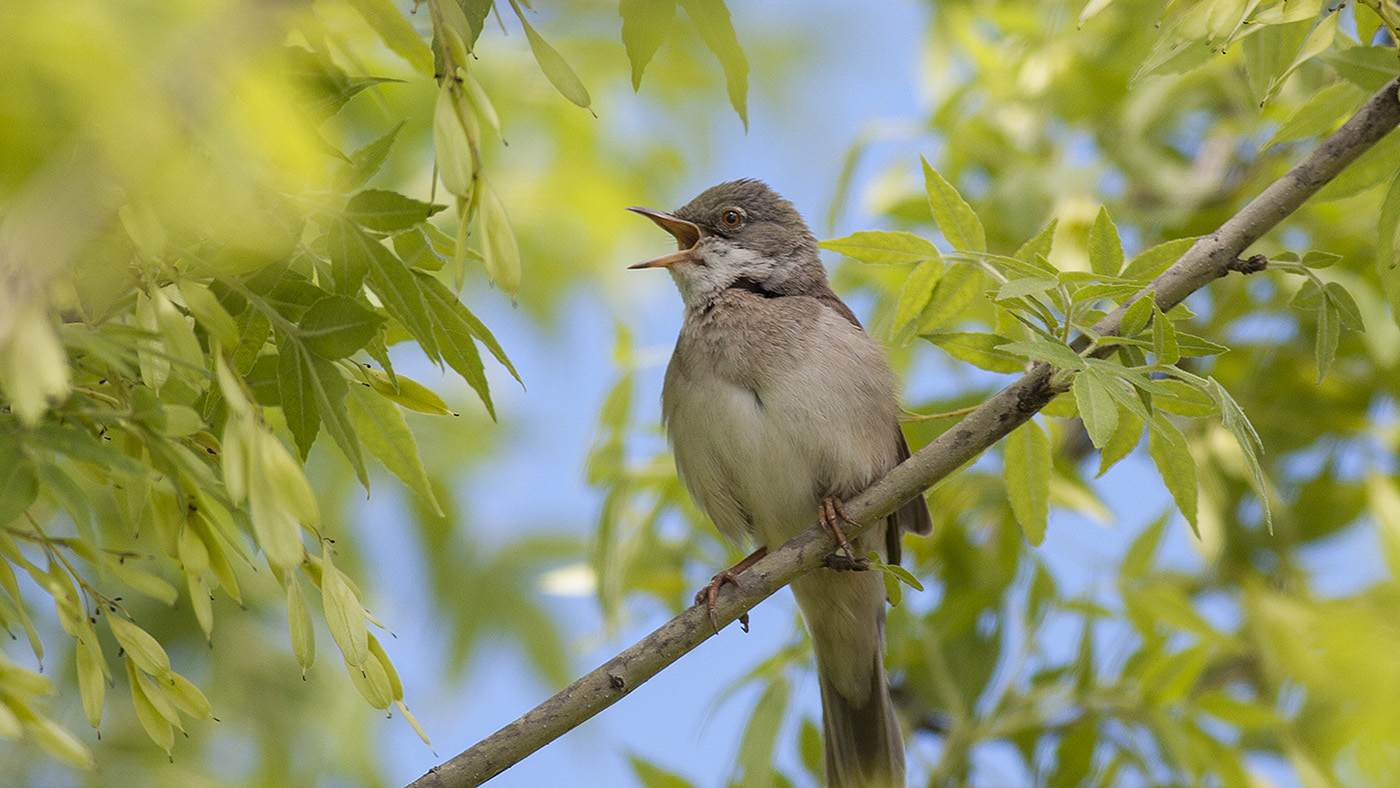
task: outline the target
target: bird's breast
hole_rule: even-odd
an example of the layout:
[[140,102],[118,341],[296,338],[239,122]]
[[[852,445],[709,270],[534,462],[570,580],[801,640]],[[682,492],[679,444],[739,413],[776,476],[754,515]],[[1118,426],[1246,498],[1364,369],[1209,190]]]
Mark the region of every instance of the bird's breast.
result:
[[819,499],[827,495],[852,496],[896,463],[894,380],[879,346],[854,325],[813,299],[792,297],[765,299],[753,297],[732,310],[718,306],[703,314],[689,314],[670,365],[663,390],[663,411],[680,475],[698,503],[726,536],[737,541],[747,532],[760,544],[777,545],[813,521]]

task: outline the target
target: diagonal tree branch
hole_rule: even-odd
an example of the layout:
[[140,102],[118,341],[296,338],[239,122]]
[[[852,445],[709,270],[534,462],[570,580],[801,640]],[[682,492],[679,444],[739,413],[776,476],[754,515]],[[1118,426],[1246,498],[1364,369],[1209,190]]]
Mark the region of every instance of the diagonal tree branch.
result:
[[[1163,312],[1214,280],[1240,268],[1239,256],[1252,244],[1299,207],[1354,160],[1400,124],[1399,78],[1383,87],[1340,129],[1215,231],[1198,239],[1182,258],[1137,295],[1093,326],[1100,336],[1116,335],[1128,303],[1151,292]],[[468,788],[484,782],[617,701],[713,634],[704,606],[694,606],[494,734],[423,775],[410,788]],[[872,524],[958,469],[1033,416],[1060,392],[1051,385],[1052,367],[1039,362],[1018,379],[845,505],[853,519]],[[726,625],[801,574],[822,564],[834,547],[833,539],[820,526],[812,525],[743,573],[740,587],[726,586],[719,596],[717,612],[720,625]],[[847,529],[849,537],[863,529]]]

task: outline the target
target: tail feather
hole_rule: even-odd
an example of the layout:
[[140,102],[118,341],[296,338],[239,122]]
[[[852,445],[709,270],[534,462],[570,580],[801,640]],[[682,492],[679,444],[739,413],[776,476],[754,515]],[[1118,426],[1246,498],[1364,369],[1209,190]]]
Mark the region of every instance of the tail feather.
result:
[[827,788],[900,788],[904,786],[905,766],[902,740],[892,701],[887,688],[885,671],[877,652],[870,675],[871,686],[864,703],[856,703],[843,696],[832,682],[822,675],[819,665],[819,680],[823,712],[823,734]]
[[[795,579],[791,585],[814,645],[823,711],[823,737],[828,788],[903,788],[905,771],[903,743],[883,667],[885,596],[883,581],[877,572],[841,572],[819,569]],[[883,526],[864,533],[855,546],[859,554],[884,546]]]

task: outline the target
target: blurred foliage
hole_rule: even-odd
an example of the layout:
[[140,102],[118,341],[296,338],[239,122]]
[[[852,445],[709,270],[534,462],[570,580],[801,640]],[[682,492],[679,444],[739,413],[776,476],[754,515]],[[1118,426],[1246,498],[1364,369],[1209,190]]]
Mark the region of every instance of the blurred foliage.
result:
[[[513,638],[545,681],[563,683],[573,667],[538,590],[541,573],[580,555],[578,539],[546,532],[490,550],[471,537],[452,482],[461,469],[481,461],[495,442],[492,365],[520,380],[502,344],[458,296],[491,283],[541,316],[589,269],[578,264],[579,239],[605,250],[622,231],[615,207],[649,191],[643,172],[672,154],[609,139],[585,110],[592,104],[584,79],[625,84],[630,53],[634,83],[673,29],[676,15],[633,3],[625,16],[645,27],[645,47],[617,32],[568,35],[558,49],[544,37],[602,13],[599,4],[536,11],[523,2],[349,0],[284,4],[212,0],[175,4],[106,0],[49,8],[6,4],[0,18],[0,314],[0,621],[15,641],[0,658],[0,727],[7,781],[35,776],[52,756],[107,780],[150,784],[140,773],[158,758],[181,763],[157,778],[171,784],[374,782],[380,777],[365,722],[370,708],[394,710],[418,730],[386,647],[365,550],[344,507],[354,485],[380,492],[379,465],[404,485],[427,567],[425,584],[451,627],[450,662],[459,673],[486,640]],[[681,3],[706,34],[679,37],[653,69],[666,81],[710,50],[721,62],[736,111],[745,111],[747,64],[720,0]],[[395,367],[449,369],[481,404],[452,403]],[[252,753],[237,770],[210,768],[231,745]],[[105,735],[96,748],[74,726],[84,719]],[[524,47],[502,46],[508,13]],[[521,55],[536,61],[538,80],[521,79]],[[503,158],[508,133],[522,156]]]
[[[1391,660],[1400,561],[1396,410],[1400,291],[1400,135],[1392,133],[1250,250],[1271,260],[1267,273],[1226,276],[1165,316],[1145,302],[1125,316],[1127,341],[1105,340],[1080,353],[1069,344],[1300,159],[1400,70],[1394,43],[1399,12],[1389,3],[1091,0],[1087,3],[968,2],[933,3],[922,75],[932,94],[926,133],[934,142],[921,176],[908,161],[876,175],[864,198],[880,208],[891,230],[858,232],[822,245],[850,259],[836,273],[837,290],[862,290],[877,299],[869,330],[891,344],[898,364],[920,359],[969,384],[952,396],[914,403],[906,430],[917,449],[1035,359],[1050,361],[1067,392],[995,450],[928,493],[936,535],[905,543],[913,573],[942,587],[933,595],[907,594],[889,616],[889,660],[910,743],[910,785],[1262,785],[1284,772],[1303,786],[1390,785],[1400,779],[1394,708],[1400,697]],[[601,531],[631,534],[598,555],[605,610],[636,591],[685,602],[655,557],[720,565],[724,557],[693,536],[704,529],[662,459],[628,462],[626,404],[632,382],[624,376],[603,414],[605,436],[592,455],[608,494]],[[1162,562],[1159,549],[1174,519],[1165,512],[1139,533],[1104,587],[1067,594],[1035,548],[1062,511],[1107,518],[1102,492],[1129,477],[1104,472],[1130,455],[1154,466],[1191,532],[1198,560]],[[1329,593],[1317,588],[1317,561],[1340,538],[1370,542],[1385,556],[1390,576],[1356,578],[1360,590]],[[765,698],[811,667],[808,652],[797,648],[752,678]],[[812,784],[816,772],[753,776],[749,751],[735,770],[734,785]],[[783,729],[809,764],[816,743],[812,719]],[[849,186],[875,134],[855,146],[839,182]],[[680,536],[664,526],[676,508],[696,527]],[[774,710],[760,702],[750,727],[773,725]],[[639,765],[643,784],[675,784]],[[1115,351],[1101,360],[1084,355],[1099,345]]]

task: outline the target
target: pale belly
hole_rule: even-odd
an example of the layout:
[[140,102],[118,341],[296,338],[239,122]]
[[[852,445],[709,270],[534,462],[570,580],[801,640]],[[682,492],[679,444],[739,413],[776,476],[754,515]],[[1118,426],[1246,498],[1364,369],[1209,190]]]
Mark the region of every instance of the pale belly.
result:
[[717,377],[690,379],[673,391],[669,431],[680,475],[696,500],[726,537],[739,543],[747,535],[760,545],[777,546],[814,521],[821,498],[830,494],[843,498],[857,493],[895,464],[891,392],[881,392],[850,369],[834,369],[799,363],[751,388]]

